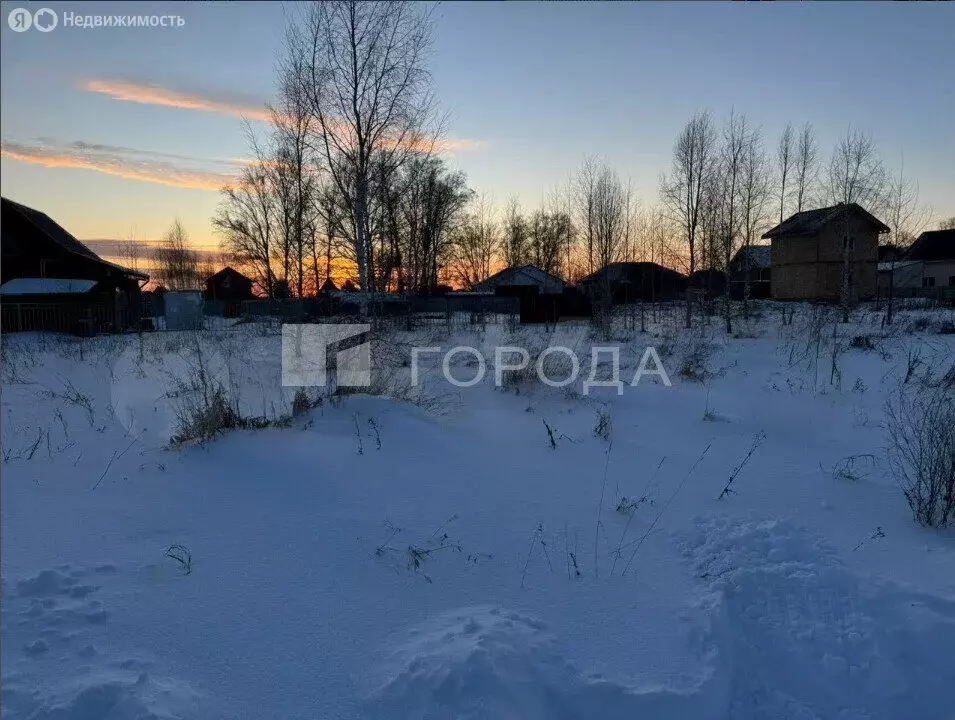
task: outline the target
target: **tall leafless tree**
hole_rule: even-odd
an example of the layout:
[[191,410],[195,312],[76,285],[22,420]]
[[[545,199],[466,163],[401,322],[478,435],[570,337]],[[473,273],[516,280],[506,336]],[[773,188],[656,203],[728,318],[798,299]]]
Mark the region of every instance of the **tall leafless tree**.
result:
[[475,204],[471,213],[465,216],[454,234],[451,266],[454,280],[461,286],[472,290],[476,284],[490,276],[495,251],[499,243],[499,227],[492,215],[490,204],[486,197],[481,197]]
[[[695,271],[696,243],[704,194],[713,169],[716,152],[717,133],[709,113],[704,111],[693,116],[681,132],[674,145],[671,172],[661,180],[661,199],[683,231],[688,249],[688,262],[690,276]],[[692,303],[687,295],[685,327],[690,327],[692,323]]]
[[742,231],[742,244],[747,254],[747,264],[743,292],[743,312],[748,318],[751,272],[753,268],[752,257],[749,249],[760,236],[765,228],[767,217],[767,207],[771,193],[770,168],[762,143],[762,137],[759,128],[755,128],[748,136],[742,170],[740,207]]
[[289,32],[289,46],[312,121],[313,143],[323,158],[325,167],[350,210],[349,234],[362,290],[370,291],[373,277],[371,197],[375,164],[380,172],[393,173],[415,153],[426,150],[433,117],[431,77],[426,64],[433,34],[430,13],[409,2],[337,0],[308,3],[301,21],[293,23]]
[[220,236],[222,249],[250,269],[257,284],[269,299],[273,298],[275,281],[272,264],[279,211],[276,205],[271,165],[275,160],[269,157],[250,131],[249,136],[254,158],[244,166],[238,179],[234,184],[223,189],[222,200],[212,221],[213,227]]
[[119,247],[118,247],[121,263],[126,267],[133,270],[139,270],[140,261],[143,255],[143,244],[141,240],[138,236],[137,230],[133,227],[127,233],[123,239],[119,241]]
[[593,157],[588,157],[584,161],[572,183],[572,190],[574,209],[577,217],[576,222],[582,236],[586,261],[586,273],[591,274],[601,267],[596,258],[595,243],[596,225],[595,210],[598,179],[602,170],[599,162]]
[[191,290],[198,289],[200,284],[199,257],[198,253],[190,247],[187,233],[178,217],[162,238],[153,255],[155,281],[169,290]]
[[776,158],[779,174],[779,220],[781,224],[785,217],[785,209],[787,197],[787,181],[791,172],[796,153],[794,128],[791,123],[786,125],[777,147]]
[[810,206],[814,198],[814,186],[818,163],[818,150],[814,128],[810,123],[806,123],[801,130],[796,144],[794,169],[795,175],[795,212],[801,212]]
[[898,174],[889,180],[886,195],[885,221],[890,230],[887,241],[892,247],[892,253],[888,289],[885,321],[887,325],[893,322],[896,263],[904,248],[910,245],[918,234],[927,226],[932,211],[919,203],[919,185],[915,180],[905,175],[903,162]]
[[[876,144],[871,135],[849,128],[844,136],[839,139],[833,151],[826,174],[826,191],[831,203],[847,205],[856,204],[878,215],[884,208],[886,177],[882,163],[878,155]],[[840,298],[843,322],[848,322],[851,298],[852,262],[855,245],[851,233],[851,212],[844,212],[843,253]]]
[[309,231],[314,228],[317,211],[317,157],[310,149],[310,138],[313,122],[301,82],[303,73],[302,58],[291,51],[284,58],[280,71],[279,102],[271,111],[275,161],[269,165],[278,207],[279,231],[275,247],[281,261],[283,276],[295,289],[300,298],[304,295],[307,259],[314,253],[315,236]]
[[742,216],[741,207],[743,174],[751,139],[746,115],[737,115],[733,110],[725,124],[716,169],[711,176],[710,182],[714,188],[717,211],[717,235],[722,256],[726,288],[724,296],[724,318],[727,333],[732,333],[732,307],[731,300],[732,260],[742,228]]
[[501,255],[507,267],[514,267],[527,264],[531,261],[530,242],[530,236],[527,219],[522,212],[518,199],[515,197],[510,199],[505,209],[502,225],[501,240]]

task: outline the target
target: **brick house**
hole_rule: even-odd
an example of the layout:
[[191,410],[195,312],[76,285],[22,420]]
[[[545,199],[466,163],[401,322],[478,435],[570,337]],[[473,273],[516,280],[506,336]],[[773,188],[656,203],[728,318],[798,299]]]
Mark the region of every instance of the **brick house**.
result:
[[876,296],[878,279],[877,261],[878,257],[879,235],[889,231],[888,227],[859,205],[852,203],[838,205],[797,213],[764,234],[762,238],[771,240],[772,269],[771,274],[771,294],[774,299],[835,301],[840,299],[844,264],[844,249],[847,244],[850,250],[849,283],[851,300],[867,299]]

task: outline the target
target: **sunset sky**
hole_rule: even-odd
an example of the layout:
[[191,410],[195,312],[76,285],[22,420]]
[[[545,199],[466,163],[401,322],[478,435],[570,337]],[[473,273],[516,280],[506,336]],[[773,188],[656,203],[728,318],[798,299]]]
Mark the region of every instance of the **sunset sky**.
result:
[[[471,186],[500,205],[514,194],[529,208],[569,178],[587,154],[599,155],[631,181],[643,203],[656,202],[660,173],[668,168],[672,141],[692,112],[708,107],[718,119],[735,107],[762,127],[772,147],[786,122],[814,122],[824,155],[850,124],[873,134],[886,164],[896,169],[902,161],[938,217],[955,216],[955,7],[948,3],[762,3],[538,4],[448,3],[437,6],[432,66],[437,98],[449,115],[450,163],[467,173]],[[44,3],[2,3],[2,195],[45,211],[84,241],[118,239],[134,228],[138,237],[155,240],[178,215],[198,247],[216,245],[209,221],[219,200],[217,191],[248,153],[241,118],[261,118],[273,93],[275,65],[282,46],[288,6],[280,3]],[[185,21],[183,28],[73,28],[62,25],[65,11],[81,15],[180,15]],[[6,19],[14,7],[52,7],[61,21],[53,32],[13,32]]]

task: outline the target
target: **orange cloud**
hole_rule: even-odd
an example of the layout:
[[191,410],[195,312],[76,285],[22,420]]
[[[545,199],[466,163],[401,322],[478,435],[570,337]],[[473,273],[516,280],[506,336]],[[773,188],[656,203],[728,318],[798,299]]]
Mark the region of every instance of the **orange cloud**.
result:
[[74,146],[58,147],[25,145],[16,143],[5,143],[0,150],[1,156],[22,162],[54,168],[68,168],[89,170],[124,178],[175,187],[217,191],[235,179],[230,175],[206,170],[186,168],[167,162],[133,157],[115,152],[86,149]]
[[89,79],[84,81],[81,86],[83,90],[106,95],[117,100],[136,103],[224,114],[236,117],[249,118],[264,121],[270,120],[270,113],[264,106],[260,107],[238,103],[232,101],[202,96],[197,94],[169,89],[155,84],[116,80]]
[[[88,79],[81,82],[81,88],[88,92],[103,94],[117,100],[136,103],[215,113],[267,122],[272,120],[271,112],[263,105],[259,106],[216,97],[166,88],[154,83],[143,83],[124,80]],[[417,139],[410,142],[415,150],[432,150],[439,153],[448,153],[478,149],[483,144],[479,141],[466,139],[443,138],[433,142],[426,139]]]

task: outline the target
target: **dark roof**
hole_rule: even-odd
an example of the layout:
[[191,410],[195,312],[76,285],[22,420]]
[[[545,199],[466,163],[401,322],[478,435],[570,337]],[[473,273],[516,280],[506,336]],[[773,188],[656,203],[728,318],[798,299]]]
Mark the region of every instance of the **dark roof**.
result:
[[746,267],[741,269],[770,268],[772,257],[772,249],[771,245],[749,245],[739,249],[733,259],[732,263],[735,267],[739,261],[745,261]]
[[238,271],[229,266],[228,266],[210,276],[207,280],[207,282],[212,282],[223,276],[228,275],[245,281],[251,284],[252,280]]
[[856,203],[851,203],[847,205],[841,203],[837,205],[796,213],[778,225],[768,231],[762,236],[764,239],[789,236],[811,236],[816,234],[824,227],[835,220],[839,219],[846,210],[857,214],[878,228],[879,232],[889,232],[889,228],[870,213]]
[[642,278],[648,272],[656,273],[667,276],[685,277],[680,273],[657,263],[649,262],[614,262],[582,279],[581,284],[590,284],[607,279],[611,282],[633,281],[638,275]]
[[949,229],[923,232],[911,247],[904,259],[908,260],[914,260],[926,262],[955,260],[955,229]]
[[479,285],[495,285],[496,281],[504,280],[513,275],[524,272],[526,274],[537,275],[538,280],[556,285],[565,286],[566,284],[563,279],[544,270],[535,265],[525,264],[526,265],[508,267],[501,270],[476,284]]
[[22,216],[30,224],[64,250],[72,254],[78,255],[105,265],[131,276],[148,279],[148,275],[132,270],[104,260],[44,213],[15,202],[6,198],[2,198],[3,210],[15,212]]

